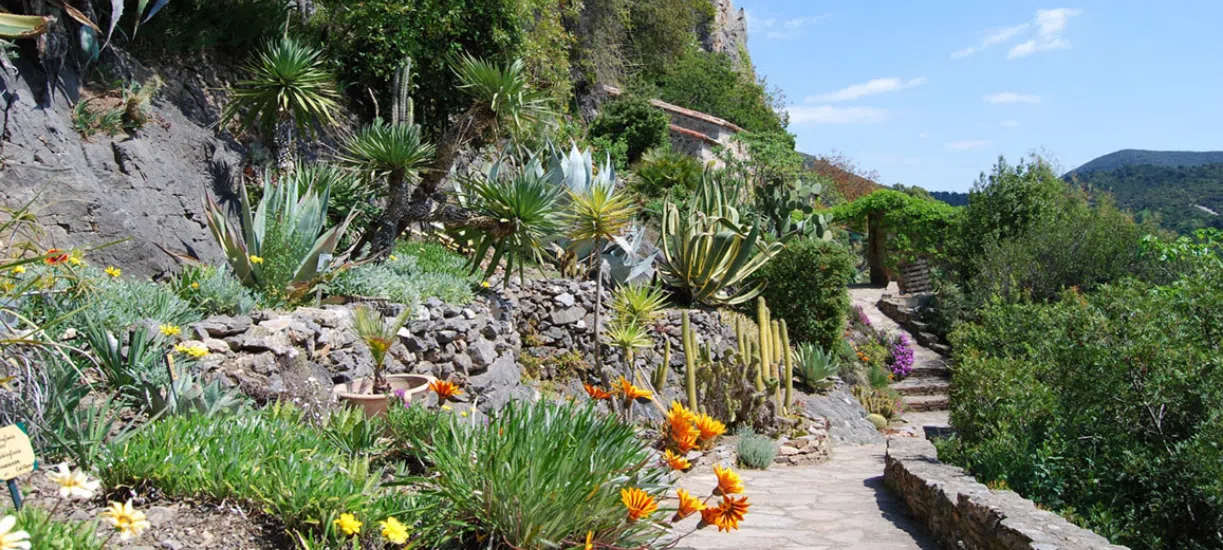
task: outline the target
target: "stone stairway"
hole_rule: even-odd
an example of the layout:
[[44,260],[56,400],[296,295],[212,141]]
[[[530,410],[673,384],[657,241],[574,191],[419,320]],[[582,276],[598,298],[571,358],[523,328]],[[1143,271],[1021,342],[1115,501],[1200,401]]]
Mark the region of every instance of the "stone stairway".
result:
[[949,409],[949,392],[952,374],[944,357],[951,349],[935,335],[929,332],[926,324],[921,322],[916,312],[920,297],[898,296],[894,286],[887,289],[875,288],[851,288],[851,296],[854,303],[861,306],[874,326],[881,327],[895,334],[902,332],[908,333],[913,340],[914,366],[910,376],[890,386],[901,394],[906,412],[919,412],[942,411]]

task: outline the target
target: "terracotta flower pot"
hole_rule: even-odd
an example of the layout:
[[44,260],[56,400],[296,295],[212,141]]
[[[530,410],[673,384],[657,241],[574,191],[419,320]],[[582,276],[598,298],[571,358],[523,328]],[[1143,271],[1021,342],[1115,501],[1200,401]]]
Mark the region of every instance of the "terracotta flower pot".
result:
[[373,377],[368,377],[359,379],[343,384],[336,385],[333,389],[333,394],[342,402],[360,406],[368,417],[385,416],[389,401],[400,398],[394,394],[402,389],[403,395],[402,399],[405,403],[428,391],[428,384],[435,379],[431,376],[407,374],[387,375],[385,377],[392,390],[390,394],[378,394],[372,393],[373,385]]

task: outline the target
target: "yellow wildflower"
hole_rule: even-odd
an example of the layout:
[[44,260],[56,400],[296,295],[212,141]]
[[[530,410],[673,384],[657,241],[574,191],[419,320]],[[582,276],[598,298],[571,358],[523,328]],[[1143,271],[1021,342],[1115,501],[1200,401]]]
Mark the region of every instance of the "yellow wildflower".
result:
[[392,261],[396,261],[397,259],[397,257],[393,254],[391,255],[389,255],[389,260]]
[[190,286],[193,290],[198,290],[200,287],[199,283],[197,282],[192,282]]
[[363,523],[356,519],[354,515],[349,513],[344,513],[332,523],[346,535],[351,536],[359,535],[361,531],[362,524]]
[[143,532],[151,526],[144,513],[133,508],[131,499],[123,504],[111,502],[107,510],[101,513],[101,517],[109,521],[113,528],[120,532],[120,540],[128,540],[135,537],[139,537]]
[[392,543],[401,545],[406,543],[408,539],[408,532],[407,527],[395,518],[391,517],[381,523],[382,528],[381,535],[388,541]]
[[168,324],[160,324],[159,329],[160,333],[165,336],[179,336],[181,333],[181,327],[176,325]]
[[18,265],[10,270],[15,274],[19,274],[17,275],[23,274],[26,272],[26,268],[22,265]]
[[206,347],[198,345],[194,345],[176,344],[174,347],[174,351],[188,356],[194,359],[199,359],[207,356],[210,353]]
[[117,278],[121,276],[122,272],[121,269],[117,268],[113,266],[108,266],[104,271],[106,275],[107,275],[113,278]]
[[60,498],[87,500],[92,499],[100,487],[100,482],[92,479],[81,470],[70,470],[67,464],[60,464],[56,470],[48,473],[48,478],[60,486],[59,493]]
[[249,257],[250,263],[258,265],[258,264],[262,264],[264,260],[262,257],[254,255],[250,255]]
[[481,286],[483,288],[488,288],[490,287],[490,283],[486,280],[484,281],[482,281]]

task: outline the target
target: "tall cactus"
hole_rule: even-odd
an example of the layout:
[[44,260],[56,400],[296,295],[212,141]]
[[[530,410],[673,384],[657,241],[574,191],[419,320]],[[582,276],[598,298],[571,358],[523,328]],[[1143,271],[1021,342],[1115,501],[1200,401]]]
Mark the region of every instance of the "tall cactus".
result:
[[414,125],[414,103],[409,94],[411,82],[412,58],[406,57],[395,73],[392,86],[394,96],[392,106],[392,124],[399,125]]
[[771,349],[772,353],[770,374],[773,379],[778,381],[778,385],[774,392],[774,398],[780,408],[782,404],[781,372],[782,366],[781,356],[783,351],[780,333],[781,333],[779,321],[775,320],[770,320]]
[[783,377],[785,389],[784,400],[782,404],[783,410],[788,410],[792,403],[793,377],[793,359],[788,332],[788,328],[785,319],[780,319],[780,329],[782,342],[784,365],[784,373]]
[[769,334],[768,311],[764,298],[760,296],[757,300],[758,347],[759,358],[760,362],[756,377],[756,384],[758,391],[764,391],[765,387],[765,380],[769,367],[769,359],[771,355],[769,348],[770,339]]
[[688,403],[689,408],[695,410],[698,408],[696,386],[696,340],[691,328],[689,312],[685,309],[682,313],[682,335],[684,347],[685,361],[685,380]]
[[665,343],[663,359],[656,369],[652,381],[655,391],[661,393],[667,381],[668,373],[670,368],[671,350],[670,339],[664,339]]

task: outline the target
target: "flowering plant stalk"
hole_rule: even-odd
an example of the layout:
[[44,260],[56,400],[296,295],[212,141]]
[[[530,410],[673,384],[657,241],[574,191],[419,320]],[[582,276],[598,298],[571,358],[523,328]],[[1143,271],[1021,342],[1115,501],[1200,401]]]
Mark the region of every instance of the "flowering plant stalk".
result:
[[907,334],[902,333],[892,341],[891,350],[891,360],[889,366],[891,371],[896,377],[901,378],[908,376],[911,372],[914,364],[914,354],[911,340]]

